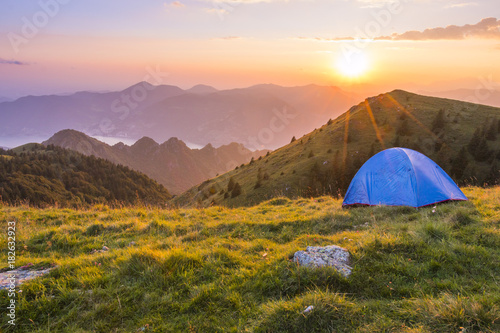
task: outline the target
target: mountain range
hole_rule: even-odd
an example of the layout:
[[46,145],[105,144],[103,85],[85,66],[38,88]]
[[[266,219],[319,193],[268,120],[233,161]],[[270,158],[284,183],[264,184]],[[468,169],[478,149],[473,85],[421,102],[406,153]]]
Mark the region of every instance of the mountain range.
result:
[[461,185],[491,185],[500,184],[500,108],[447,99],[419,95],[400,90],[369,98],[351,108],[335,120],[331,120],[321,127],[302,137],[292,138],[290,143],[266,156],[196,186],[173,200],[176,205],[201,206],[219,205],[232,206],[253,205],[276,196],[299,197],[308,197],[326,194],[337,196],[344,194],[352,178],[365,161],[379,151],[392,147],[404,147],[416,150],[431,158]]
[[136,140],[144,136],[150,137],[158,142],[163,142],[175,136],[188,143],[204,146],[208,143],[218,146],[238,142],[253,150],[265,148],[277,148],[287,143],[292,135],[301,135],[320,125],[330,118],[338,116],[360,98],[355,94],[346,92],[338,88],[313,85],[289,88],[270,84],[253,86],[248,88],[225,90],[220,91],[210,86],[199,85],[187,90],[174,86],[164,85],[154,86],[146,82],[141,82],[122,91],[114,92],[80,92],[68,95],[32,96],[23,97],[13,101],[0,103],[0,138],[24,137],[29,138],[47,137],[61,130],[69,128],[77,130],[91,136],[110,137]]
[[93,156],[105,159],[116,164],[120,164],[143,173],[165,186],[173,194],[180,194],[191,187],[217,175],[233,169],[237,166],[249,162],[252,158],[256,159],[266,154],[268,150],[250,151],[241,144],[233,143],[216,148],[210,144],[200,149],[191,149],[182,141],[176,138],[172,138],[161,144],[148,137],[143,137],[131,146],[120,143],[112,146],[74,130],[64,130],[58,132],[42,144],[51,145],[73,150],[88,156]]

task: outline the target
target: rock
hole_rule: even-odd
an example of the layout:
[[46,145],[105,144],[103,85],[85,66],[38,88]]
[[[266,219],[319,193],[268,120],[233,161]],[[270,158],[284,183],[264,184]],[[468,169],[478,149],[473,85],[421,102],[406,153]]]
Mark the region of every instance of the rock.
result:
[[351,274],[352,268],[350,265],[350,254],[345,248],[334,245],[323,247],[318,247],[308,246],[306,251],[297,251],[294,255],[293,261],[298,263],[299,265],[313,268],[318,267],[328,266],[332,267],[345,277],[347,277]]
[[314,308],[314,306],[310,305],[312,306],[308,306],[303,312],[304,314],[307,313],[311,312]]
[[136,245],[135,241],[131,241],[128,245],[128,247]]
[[33,264],[29,264],[13,270],[7,271],[0,273],[0,289],[8,289],[15,285],[16,287],[20,285],[24,282],[47,274],[53,269],[58,266],[55,266],[43,269],[32,269]]
[[109,248],[107,246],[103,246],[102,251],[109,251]]

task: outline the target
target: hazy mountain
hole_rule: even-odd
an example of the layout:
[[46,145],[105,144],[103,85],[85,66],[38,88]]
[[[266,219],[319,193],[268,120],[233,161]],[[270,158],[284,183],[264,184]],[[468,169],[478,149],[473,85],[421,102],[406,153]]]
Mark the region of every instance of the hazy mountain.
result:
[[136,140],[146,135],[161,143],[171,137],[178,137],[184,141],[203,146],[209,142],[217,146],[234,142],[239,142],[252,149],[271,148],[282,146],[289,141],[291,136],[304,134],[350,107],[356,99],[351,94],[334,87],[309,86],[288,88],[272,85],[260,85],[247,88],[218,91],[212,87],[199,85],[185,91],[175,86],[152,86],[145,81],[119,92],[102,93],[90,92],[81,92],[66,96],[27,96],[14,101],[0,104],[0,138],[29,137],[47,137],[60,130],[67,128],[72,128],[93,136],[128,138]]
[[142,82],[119,92],[106,93],[80,92],[66,96],[55,95],[45,96],[28,96],[20,98],[15,101],[0,104],[0,137],[26,136],[31,137],[47,137],[64,128],[74,128],[91,135],[116,136],[128,136],[127,129],[121,125],[123,120],[133,115],[140,114],[144,108],[161,100],[184,93],[182,89],[172,86],[153,86],[146,82]]
[[5,102],[12,101],[12,99],[7,97],[0,96],[0,103]]
[[172,193],[180,193],[197,184],[217,175],[228,171],[243,163],[248,163],[252,158],[257,158],[267,153],[267,151],[250,151],[240,144],[232,143],[215,149],[210,143],[201,149],[191,149],[182,141],[176,138],[172,138],[161,144],[148,137],[144,137],[131,146],[120,143],[113,146],[106,144],[75,130],[62,130],[43,143],[45,145],[53,145],[77,151],[83,154],[103,158],[117,164],[121,164],[144,173],[162,184]]
[[329,194],[335,195],[344,193],[356,172],[367,159],[384,148],[405,147],[417,150],[434,160],[460,184],[500,184],[500,108],[414,94],[399,90],[370,98],[355,106],[335,120],[273,152],[267,156],[195,187],[173,200],[178,205],[202,205],[221,204],[231,206],[252,205],[273,197],[282,195],[290,197]]
[[99,203],[141,204],[164,206],[171,197],[169,193],[164,187],[145,175],[123,166],[118,166],[106,160],[86,156],[76,152],[53,146],[46,147],[38,144],[28,144],[0,154],[0,197],[3,202],[11,204],[26,203],[37,206],[53,205],[81,207],[83,205]]
[[218,91],[216,88],[212,87],[207,85],[199,84],[185,91],[187,92],[197,94],[205,94],[214,93]]

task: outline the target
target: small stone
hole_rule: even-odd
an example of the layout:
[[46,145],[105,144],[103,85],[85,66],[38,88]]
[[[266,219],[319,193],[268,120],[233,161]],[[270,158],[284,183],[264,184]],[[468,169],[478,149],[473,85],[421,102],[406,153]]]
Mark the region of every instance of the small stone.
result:
[[102,250],[105,251],[109,251],[109,248],[107,246],[103,246]]
[[128,245],[128,247],[136,245],[136,242],[135,241],[131,241]]

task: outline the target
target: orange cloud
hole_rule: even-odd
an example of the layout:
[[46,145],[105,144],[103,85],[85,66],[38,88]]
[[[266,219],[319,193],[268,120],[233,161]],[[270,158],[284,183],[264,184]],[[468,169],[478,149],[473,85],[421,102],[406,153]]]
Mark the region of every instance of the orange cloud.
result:
[[451,25],[446,27],[431,28],[423,31],[408,31],[401,34],[396,33],[389,36],[376,37],[375,40],[386,40],[409,41],[441,40],[461,40],[469,38],[500,39],[500,21],[495,18],[486,18],[474,25],[469,25],[469,24],[462,26]]

